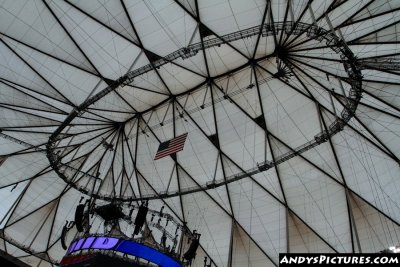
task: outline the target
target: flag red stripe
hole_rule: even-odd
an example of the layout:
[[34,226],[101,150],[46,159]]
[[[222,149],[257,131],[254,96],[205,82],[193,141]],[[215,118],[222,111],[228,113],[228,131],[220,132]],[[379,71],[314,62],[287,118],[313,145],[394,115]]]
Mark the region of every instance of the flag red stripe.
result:
[[166,156],[171,155],[178,152],[182,151],[184,149],[180,149],[176,151],[172,151],[166,154],[156,155],[158,156],[153,159],[156,160],[162,158]]
[[161,151],[157,152],[157,154],[160,153],[164,153],[164,152],[175,148],[178,147],[182,146],[183,148],[183,143],[179,143],[179,144],[174,145],[167,148]]
[[183,150],[183,148],[179,149],[175,150],[177,151],[170,151],[167,153],[160,154],[156,155],[157,156],[153,159],[157,160],[155,159],[159,159],[161,158],[175,153]]
[[160,155],[167,154],[172,151],[178,150],[182,150],[183,148],[183,144],[182,146],[174,147],[175,148],[170,148],[166,150],[164,150],[158,153],[157,154],[156,156]]
[[158,150],[155,156],[154,160],[156,160],[161,158],[172,154],[183,150],[184,144],[186,140],[187,134],[188,133],[186,133],[168,141],[166,142],[169,142],[168,147],[165,148],[161,150]]
[[168,154],[173,152],[174,151],[179,151],[183,150],[183,145],[175,148],[171,148],[167,150],[164,150],[156,154],[156,157],[163,155],[168,155]]

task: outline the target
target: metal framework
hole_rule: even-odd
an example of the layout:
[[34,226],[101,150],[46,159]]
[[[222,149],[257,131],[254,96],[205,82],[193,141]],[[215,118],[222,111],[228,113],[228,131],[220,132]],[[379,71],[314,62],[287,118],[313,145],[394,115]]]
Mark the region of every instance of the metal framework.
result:
[[[391,98],[380,95],[380,89],[382,93],[391,93],[385,89],[392,86],[400,85],[398,81],[399,62],[396,58],[399,54],[397,48],[382,49],[381,45],[399,45],[397,29],[392,33],[390,27],[399,25],[398,16],[395,15],[399,8],[388,7],[383,10],[375,7],[376,2],[372,0],[356,6],[357,8],[346,12],[344,20],[334,20],[334,28],[329,25],[330,31],[339,33],[339,41],[342,39],[349,46],[366,45],[371,48],[372,55],[354,52],[363,58],[355,58],[356,70],[373,70],[365,73],[387,75],[389,79],[375,80],[374,77],[363,77],[363,92],[365,98],[357,103],[359,108],[353,112],[348,112],[352,119],[346,123],[341,114],[350,106],[347,101],[351,98],[336,92],[330,92],[330,88],[318,81],[322,76],[315,79],[312,74],[314,71],[325,76],[325,74],[351,84],[349,79],[330,73],[329,68],[322,68],[314,64],[314,61],[323,60],[325,63],[335,62],[341,65],[342,59],[332,59],[322,55],[324,49],[330,47],[323,40],[315,47],[309,45],[309,40],[301,33],[293,37],[290,33],[285,35],[283,31],[273,29],[271,33],[264,30],[265,25],[274,25],[275,14],[270,0],[267,1],[261,19],[255,23],[263,23],[253,35],[249,32],[243,32],[243,35],[254,36],[255,42],[250,42],[251,49],[255,51],[247,54],[236,48],[236,44],[231,44],[232,41],[224,40],[223,37],[209,29],[207,37],[200,34],[201,42],[196,45],[201,49],[197,50],[183,50],[177,58],[190,58],[191,55],[204,56],[206,74],[197,72],[174,61],[166,62],[206,80],[194,87],[185,88],[185,92],[173,96],[154,62],[163,59],[157,56],[152,57],[142,51],[147,51],[147,47],[142,44],[141,37],[136,30],[137,26],[140,34],[143,31],[132,21],[128,1],[124,0],[119,1],[123,8],[123,11],[132,29],[125,25],[129,38],[83,5],[65,1],[67,7],[93,21],[114,36],[130,43],[131,46],[138,47],[142,52],[137,56],[138,59],[143,53],[151,63],[152,70],[158,77],[168,93],[155,91],[136,85],[134,80],[127,86],[143,91],[169,97],[160,103],[143,112],[139,112],[118,92],[118,88],[127,85],[128,81],[117,85],[102,75],[101,70],[96,67],[97,62],[92,61],[88,50],[87,52],[76,35],[70,31],[68,23],[60,15],[58,8],[53,2],[44,0],[42,2],[46,6],[40,15],[50,12],[50,17],[56,20],[55,26],[65,31],[66,41],[71,41],[86,62],[87,67],[70,62],[56,54],[32,43],[29,38],[20,37],[11,32],[1,32],[0,44],[5,46],[10,52],[57,94],[52,95],[37,91],[22,82],[15,80],[12,77],[1,77],[0,82],[2,86],[27,96],[40,105],[25,106],[5,99],[7,103],[0,103],[0,108],[29,118],[44,118],[47,123],[30,122],[26,127],[25,124],[2,125],[0,137],[18,145],[16,146],[5,144],[13,149],[11,153],[3,156],[4,165],[9,164],[7,161],[12,159],[13,156],[25,156],[24,154],[46,152],[45,144],[29,144],[30,140],[36,141],[44,136],[45,140],[51,133],[49,130],[59,126],[62,121],[51,119],[53,114],[65,118],[71,109],[77,106],[68,99],[68,91],[54,86],[50,77],[46,76],[17,45],[77,69],[100,80],[91,93],[97,92],[102,81],[106,81],[110,90],[117,98],[130,107],[135,116],[130,120],[135,122],[131,136],[137,136],[136,142],[144,129],[146,134],[160,141],[153,131],[163,125],[147,123],[142,117],[147,111],[152,111],[167,103],[170,110],[174,110],[173,118],[163,121],[164,124],[173,123],[175,133],[175,123],[184,117],[196,126],[199,133],[208,137],[205,130],[195,120],[197,118],[191,115],[200,109],[187,109],[176,100],[185,97],[208,83],[219,89],[215,82],[220,77],[235,74],[236,71],[249,67],[254,73],[254,84],[250,84],[251,88],[244,87],[236,91],[232,91],[220,98],[219,96],[213,97],[212,102],[205,103],[204,107],[210,107],[215,120],[218,117],[215,104],[227,100],[233,107],[239,109],[250,122],[258,123],[263,128],[265,147],[270,149],[272,160],[258,163],[258,166],[250,169],[242,169],[229,154],[224,153],[224,148],[221,148],[218,139],[223,136],[218,134],[218,128],[222,127],[215,121],[214,125],[217,132],[210,138],[211,144],[218,151],[217,166],[220,160],[224,179],[209,182],[201,185],[187,172],[187,179],[198,185],[191,192],[203,191],[202,194],[193,194],[193,199],[200,195],[217,208],[219,215],[231,221],[231,233],[229,247],[228,267],[235,263],[235,245],[237,242],[243,242],[241,234],[237,236],[241,231],[248,242],[262,253],[266,261],[269,260],[271,265],[279,265],[273,260],[274,254],[248,227],[247,221],[240,218],[240,209],[235,207],[235,200],[247,201],[231,193],[243,185],[241,183],[233,183],[228,186],[229,181],[244,179],[242,177],[249,177],[243,182],[250,181],[253,187],[261,190],[266,197],[273,198],[286,212],[286,237],[287,252],[292,248],[292,238],[296,239],[290,235],[290,223],[306,228],[334,253],[340,251],[325,232],[322,232],[303,213],[292,204],[290,189],[285,185],[288,175],[283,170],[292,166],[277,166],[290,158],[296,157],[321,175],[318,180],[322,183],[326,180],[345,190],[345,200],[348,206],[341,211],[348,212],[348,234],[351,238],[351,250],[346,251],[361,252],[361,247],[369,243],[361,239],[361,245],[359,244],[358,232],[360,231],[360,238],[363,230],[355,226],[360,220],[368,220],[366,217],[353,216],[353,210],[360,209],[358,201],[372,209],[380,217],[382,226],[386,224],[382,220],[388,220],[399,228],[399,223],[396,218],[390,211],[383,209],[380,205],[369,198],[368,193],[358,191],[352,183],[354,179],[351,174],[346,173],[346,163],[342,161],[342,152],[348,151],[336,142],[342,137],[331,134],[329,127],[333,125],[324,120],[324,116],[337,116],[335,121],[340,121],[339,126],[346,127],[343,136],[353,133],[371,149],[376,151],[390,161],[400,163],[395,146],[393,148],[385,136],[380,135],[379,130],[383,129],[370,122],[370,119],[377,119],[378,114],[388,119],[399,119],[400,110]],[[312,136],[308,140],[313,140],[297,147],[291,146],[289,142],[274,132],[275,129],[267,127],[267,122],[271,123],[267,117],[270,114],[265,113],[261,96],[264,92],[260,85],[264,82],[261,74],[263,71],[271,76],[271,79],[275,78],[301,97],[316,104],[322,130],[325,129],[313,138]],[[14,226],[16,222],[24,223],[24,219],[29,226],[29,217],[41,208],[57,200],[56,214],[61,210],[58,208],[58,202],[62,210],[64,191],[69,190],[69,185],[62,192],[44,204],[38,204],[35,208],[24,208],[25,196],[32,191],[42,174],[53,173],[49,166],[35,174],[28,174],[28,177],[18,177],[19,179],[4,182],[1,188],[12,191],[20,184],[24,184],[24,189],[13,205],[8,210],[2,221],[5,229],[0,231],[0,240],[6,249],[11,254],[19,248],[33,257],[55,264],[59,263],[55,251],[51,249],[56,246],[60,239],[57,237],[55,218],[52,214],[48,220],[41,222],[39,229],[45,228],[45,225],[51,229],[47,237],[45,249],[34,249],[34,242],[44,237],[37,233],[28,246],[25,239],[16,240],[11,238],[7,231],[18,231]],[[292,0],[288,0],[286,4],[284,20],[287,23],[301,24],[300,21],[312,21],[312,25],[325,25],[330,15],[332,19],[338,8],[347,8],[349,1],[331,1],[329,5],[325,5],[325,11],[320,9],[317,16],[314,16],[313,9],[315,3],[304,3],[302,8]],[[262,59],[255,57],[263,44],[261,42],[263,34],[274,37],[268,40],[268,44],[283,45],[293,52],[284,64],[294,77],[292,80],[285,80],[284,77],[277,77],[258,64],[270,56],[265,56]],[[215,39],[223,48],[228,47],[250,62],[214,77],[209,74],[212,60],[206,56],[205,50],[210,39]],[[83,115],[76,115],[75,118],[89,119],[104,127],[72,134],[69,137],[82,135],[112,128],[113,120],[99,113],[107,110],[98,108],[90,104],[86,108],[81,105],[75,111]],[[133,147],[126,146],[126,160],[129,158],[132,160],[129,162],[133,166],[136,176],[131,180],[144,185],[138,187],[138,200],[147,196],[142,194],[148,185],[147,178],[142,175],[136,167],[141,165],[137,161],[141,156],[137,153],[141,148],[137,141]],[[193,223],[187,211],[187,202],[190,207],[189,196],[183,197],[181,193],[177,200],[177,206],[170,205],[174,199],[163,200],[160,194],[153,189],[160,201],[165,204],[181,222],[188,222],[191,227]],[[311,156],[316,154],[301,154],[314,144],[316,148],[319,144],[317,140],[320,135],[320,141],[334,157],[331,163],[337,173],[333,174]],[[246,109],[241,107],[241,103],[237,102],[233,96],[251,89],[258,97],[256,101],[261,110],[261,115],[255,119]],[[194,31],[192,39],[196,32],[201,32],[198,28],[203,25],[203,16],[206,17],[204,12],[201,17],[197,0],[191,2],[192,4],[174,0],[174,4],[199,25]],[[341,113],[336,114],[314,98],[313,86],[317,85],[324,93],[328,92],[333,100],[345,108]],[[269,169],[277,179],[281,197],[264,183],[252,175]],[[190,188],[184,188],[182,177],[186,170],[180,166],[181,156],[171,157],[175,164],[176,180],[179,189],[176,191],[182,192]],[[94,174],[85,173],[69,165],[69,162],[60,162],[59,168],[65,168],[66,172],[76,173],[92,179],[98,178]],[[54,152],[61,148],[57,141],[69,136],[65,135],[69,124],[71,127],[83,125],[75,122],[71,119],[70,123],[65,123],[67,126],[64,130],[61,129],[57,139],[54,140]],[[229,161],[239,170],[239,173],[227,176],[223,160]],[[218,192],[226,192],[227,204],[221,201],[215,194],[218,191],[208,190],[209,188],[219,187]],[[361,26],[353,29],[366,29],[360,34],[357,32],[353,33],[349,29],[357,24]],[[274,148],[274,141],[282,146],[284,151],[290,151],[279,155],[279,148]],[[385,130],[386,133],[395,133],[394,123]],[[25,209],[27,213],[21,217],[18,212]],[[388,23],[375,24],[375,21],[386,20]],[[219,28],[212,25],[212,22],[204,22],[212,28]],[[386,177],[374,176],[377,182]],[[393,13],[393,18],[388,19],[385,15]],[[336,219],[332,218],[330,223],[335,226]],[[255,213],[250,214],[250,221],[258,209],[254,208]],[[169,194],[174,192],[160,192],[168,194],[162,197],[172,196]],[[8,215],[16,216],[18,219],[15,221]],[[394,100],[399,94],[392,93]],[[334,203],[344,200],[335,198]],[[368,114],[365,114],[365,110],[374,111]],[[208,247],[203,251],[208,256]],[[124,132],[119,138],[127,137]],[[340,131],[341,127],[331,127]],[[369,225],[370,230],[374,230],[373,225]],[[249,52],[248,42],[246,42],[246,48]],[[343,29],[344,37],[339,32]],[[334,235],[339,240],[343,237]],[[384,7],[387,3],[379,3]],[[265,151],[265,159],[267,158],[267,150]],[[386,54],[388,50],[394,53]],[[240,36],[232,38],[242,39]],[[304,208],[311,209],[310,205]],[[232,36],[237,33],[227,34]],[[216,35],[218,38],[210,38]],[[139,127],[139,123],[145,126]],[[19,145],[26,147],[21,149]],[[104,136],[110,132],[106,131]],[[307,32],[307,28],[302,29]]]
[[[344,41],[337,36],[334,32],[326,30],[313,24],[300,23],[296,23],[288,21],[265,24],[225,35],[218,38],[211,38],[178,50],[170,54],[163,58],[158,59],[138,69],[129,72],[95,95],[85,101],[71,112],[65,120],[50,137],[47,146],[47,155],[52,167],[63,180],[83,193],[102,199],[108,200],[115,199],[122,201],[127,201],[164,198],[177,196],[207,190],[231,183],[260,172],[265,171],[305,152],[327,141],[334,135],[342,130],[348,122],[354,115],[362,95],[362,91],[361,84],[362,78],[360,66],[353,54]],[[307,37],[324,43],[332,50],[340,56],[344,69],[348,76],[345,81],[350,85],[350,89],[349,93],[346,97],[346,104],[340,114],[336,116],[336,120],[320,133],[316,135],[314,139],[302,145],[287,153],[274,157],[273,161],[266,161],[258,163],[256,168],[245,170],[241,173],[225,177],[221,180],[214,180],[202,185],[190,188],[181,188],[177,191],[159,192],[152,194],[128,197],[123,197],[102,195],[89,190],[85,187],[77,186],[74,182],[74,177],[67,177],[64,170],[70,168],[67,164],[62,163],[56,152],[59,149],[57,145],[58,141],[65,137],[63,133],[75,118],[82,116],[90,106],[120,86],[124,86],[134,84],[134,79],[137,77],[173,61],[178,58],[186,59],[195,55],[201,50],[230,43],[231,42],[260,34],[264,37],[274,35],[282,30],[288,34],[298,35],[306,33]],[[282,59],[289,69],[293,68],[292,62]],[[231,96],[227,95],[222,99],[213,100],[212,106],[215,101],[221,101]],[[231,95],[239,93],[245,89],[243,88],[239,90],[231,93]],[[257,86],[266,81],[258,80]],[[250,84],[246,89],[254,87],[254,84]],[[195,110],[187,112],[189,113],[194,112]]]

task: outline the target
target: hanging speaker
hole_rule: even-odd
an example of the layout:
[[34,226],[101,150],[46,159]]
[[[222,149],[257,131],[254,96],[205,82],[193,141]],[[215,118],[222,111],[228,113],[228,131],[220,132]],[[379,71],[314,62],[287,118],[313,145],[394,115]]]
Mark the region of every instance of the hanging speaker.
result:
[[185,253],[183,257],[188,261],[190,262],[191,261],[195,258],[197,249],[199,245],[199,239],[194,239],[191,244],[189,248],[186,253]]
[[63,249],[65,250],[67,249],[66,240],[66,235],[68,231],[69,230],[67,226],[68,222],[69,221],[67,221],[62,230],[61,237],[61,244]]
[[79,204],[76,209],[75,216],[75,221],[76,227],[79,232],[83,232],[83,223],[84,211],[85,205],[83,204]]
[[137,235],[139,232],[145,221],[148,210],[148,207],[141,205],[143,206],[140,206],[136,217],[135,220],[135,226],[134,235]]

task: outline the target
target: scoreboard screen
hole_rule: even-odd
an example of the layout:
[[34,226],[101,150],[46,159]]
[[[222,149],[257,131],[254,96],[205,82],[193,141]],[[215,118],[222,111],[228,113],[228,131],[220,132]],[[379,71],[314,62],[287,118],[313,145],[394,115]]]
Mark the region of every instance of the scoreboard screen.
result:
[[155,249],[140,243],[130,240],[125,240],[120,238],[103,236],[90,236],[83,238],[79,239],[73,242],[68,249],[66,255],[61,262],[61,266],[65,266],[70,264],[71,259],[76,259],[75,252],[91,250],[91,249],[98,250],[113,251],[122,253],[128,255],[143,259],[160,266],[171,267],[182,267],[181,263],[176,259],[170,256]]

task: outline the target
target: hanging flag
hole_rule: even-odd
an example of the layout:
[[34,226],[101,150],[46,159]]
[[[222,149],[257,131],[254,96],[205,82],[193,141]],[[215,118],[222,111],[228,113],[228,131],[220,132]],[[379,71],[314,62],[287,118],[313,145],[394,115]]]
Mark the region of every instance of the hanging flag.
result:
[[166,156],[182,151],[186,140],[187,134],[188,133],[185,133],[168,141],[161,143],[160,144],[156,154],[154,160],[157,160]]

